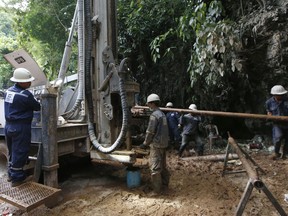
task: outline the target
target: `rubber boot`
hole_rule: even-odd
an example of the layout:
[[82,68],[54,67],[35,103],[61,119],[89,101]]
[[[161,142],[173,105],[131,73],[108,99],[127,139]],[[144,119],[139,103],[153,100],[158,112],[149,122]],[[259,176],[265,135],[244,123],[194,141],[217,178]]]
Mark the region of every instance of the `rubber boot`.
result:
[[285,145],[284,143],[282,156],[281,158],[284,160],[287,159],[288,149],[288,142],[287,144],[285,139]]
[[186,146],[182,146],[181,144],[178,154],[179,157],[182,157],[182,154],[185,149]]
[[152,174],[151,177],[152,187],[154,192],[158,194],[161,193],[162,187],[162,181],[161,174],[159,173],[154,173],[156,174]]
[[196,153],[197,151],[197,156],[203,156],[204,154],[204,146],[202,145],[198,146],[197,145],[197,150]]
[[281,142],[276,142],[274,145],[274,153],[272,155],[272,160],[276,160],[280,158],[281,156],[282,155],[278,152],[280,152]]
[[161,174],[162,178],[162,183],[164,187],[168,188],[168,187],[170,180],[170,176],[171,176],[170,172],[166,169],[164,169]]
[[274,152],[272,155],[271,159],[274,160],[276,160],[280,158],[281,156],[281,154],[279,153]]

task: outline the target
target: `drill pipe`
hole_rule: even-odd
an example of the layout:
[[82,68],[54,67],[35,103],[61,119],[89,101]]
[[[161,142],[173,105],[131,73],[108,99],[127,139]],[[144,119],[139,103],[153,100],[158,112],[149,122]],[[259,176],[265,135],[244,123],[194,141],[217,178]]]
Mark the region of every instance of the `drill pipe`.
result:
[[[196,161],[224,161],[226,157],[226,154],[219,154],[217,155],[209,155],[198,157],[200,156],[193,156],[181,158],[182,160],[189,161],[189,160]],[[230,160],[237,159],[239,158],[237,154],[229,154],[228,159]]]
[[263,182],[259,179],[258,175],[255,169],[253,169],[243,153],[240,149],[240,148],[233,138],[229,136],[228,141],[228,142],[233,148],[238,156],[244,167],[251,181],[251,182],[256,189],[262,189],[263,185],[264,186]]
[[[229,117],[246,118],[261,119],[275,121],[288,121],[288,116],[276,116],[261,114],[240,113],[229,112],[213,111],[196,110],[186,109],[172,108],[168,108],[160,107],[160,110],[165,111],[172,111],[180,113],[190,113],[195,114],[201,116],[207,116],[205,115],[212,116],[218,116]],[[132,108],[139,109],[149,109],[149,107],[145,106],[135,106]]]

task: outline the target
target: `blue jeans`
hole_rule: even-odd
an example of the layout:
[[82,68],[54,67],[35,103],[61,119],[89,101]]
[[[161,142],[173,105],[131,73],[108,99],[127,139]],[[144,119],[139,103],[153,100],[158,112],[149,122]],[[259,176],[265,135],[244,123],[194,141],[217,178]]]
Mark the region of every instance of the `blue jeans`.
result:
[[274,151],[275,153],[279,154],[280,149],[281,145],[281,142],[284,138],[285,140],[283,148],[283,155],[288,154],[288,128],[284,128],[277,125],[273,125],[272,132],[272,136],[274,147],[275,148]]

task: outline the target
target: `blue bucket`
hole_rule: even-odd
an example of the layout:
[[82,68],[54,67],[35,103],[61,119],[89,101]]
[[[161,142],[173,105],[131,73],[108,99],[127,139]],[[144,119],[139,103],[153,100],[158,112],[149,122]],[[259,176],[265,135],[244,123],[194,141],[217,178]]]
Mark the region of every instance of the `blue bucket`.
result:
[[141,184],[141,173],[139,169],[135,168],[131,169],[130,167],[128,170],[127,168],[127,176],[125,177],[127,177],[126,181],[127,179],[127,184],[128,188],[132,188],[139,187]]

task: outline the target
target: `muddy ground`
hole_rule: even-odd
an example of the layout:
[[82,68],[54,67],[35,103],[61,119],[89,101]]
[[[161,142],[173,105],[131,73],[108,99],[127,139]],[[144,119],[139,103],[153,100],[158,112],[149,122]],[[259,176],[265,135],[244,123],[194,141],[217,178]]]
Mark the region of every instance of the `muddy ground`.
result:
[[[76,216],[83,215],[87,216],[108,215],[162,215],[174,215],[213,216],[234,215],[248,181],[248,177],[246,173],[231,174],[222,175],[224,168],[223,160],[217,161],[212,161],[192,160],[190,156],[193,158],[193,153],[184,158],[178,158],[174,149],[168,150],[168,166],[171,173],[171,180],[169,188],[164,194],[155,196],[147,186],[149,183],[149,169],[141,169],[141,185],[136,188],[128,188],[126,180],[126,169],[122,167],[113,167],[106,165],[91,165],[88,160],[76,163],[82,168],[74,170],[76,164],[66,164],[64,168],[59,170],[61,194],[56,206],[49,208],[43,205],[38,207],[30,212],[26,213],[6,203],[0,202],[0,213],[10,213],[10,215],[23,215]],[[260,179],[276,199],[285,211],[288,212],[288,203],[284,199],[284,195],[288,193],[288,160],[281,159],[274,162],[269,158],[270,154],[267,149],[261,150],[251,150],[244,148],[255,162],[265,171],[265,173],[259,172]],[[276,210],[263,191],[259,191],[254,188],[244,211],[243,215],[275,216],[280,215]],[[229,160],[226,171],[234,171],[243,169],[243,165],[240,160]],[[225,147],[224,150],[206,151],[205,155],[226,153]]]

